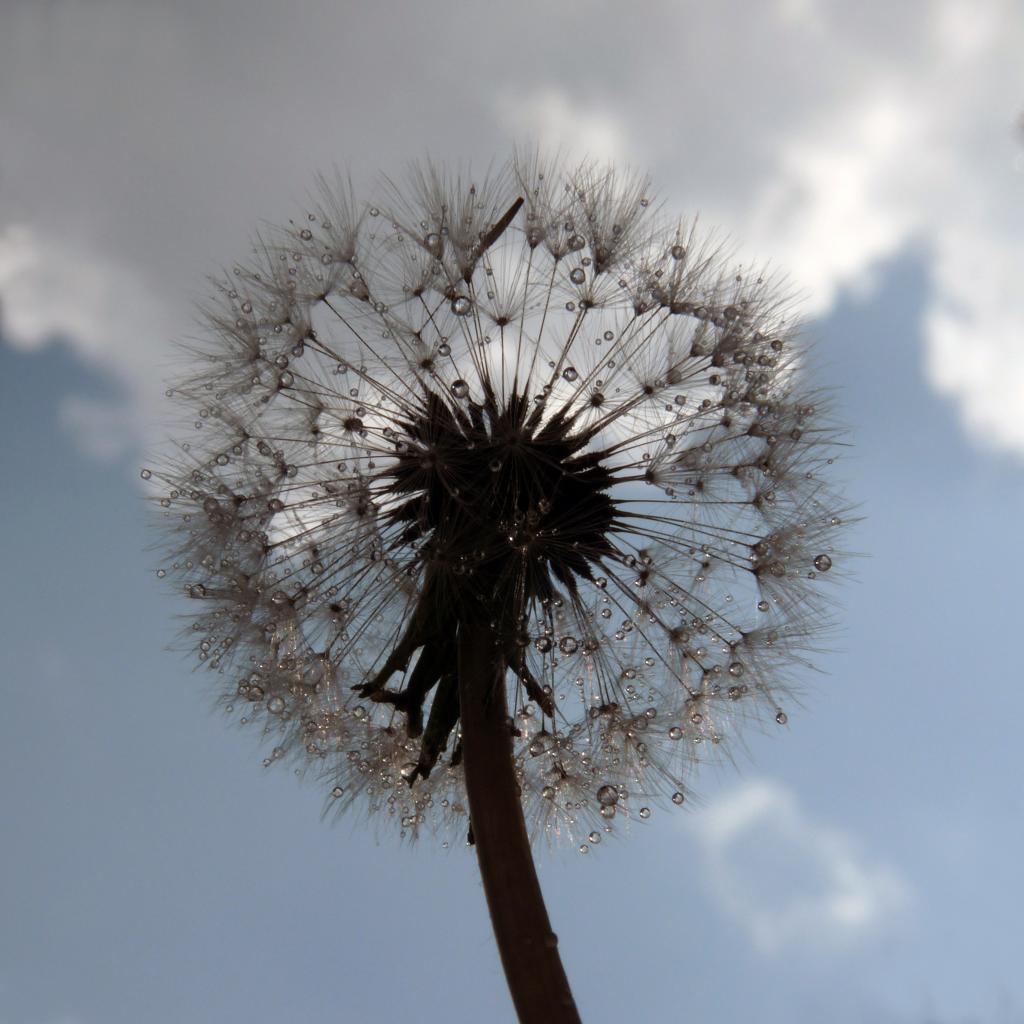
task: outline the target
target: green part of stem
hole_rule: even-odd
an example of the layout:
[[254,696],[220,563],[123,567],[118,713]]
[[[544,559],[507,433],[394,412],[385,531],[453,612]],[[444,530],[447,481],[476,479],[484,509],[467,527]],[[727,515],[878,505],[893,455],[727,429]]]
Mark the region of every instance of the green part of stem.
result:
[[459,624],[458,669],[463,762],[473,836],[494,933],[513,1002],[521,1024],[580,1024],[580,1019],[559,954],[557,936],[552,931],[532,857],[514,767],[511,731],[505,697],[505,660],[490,628],[479,620]]

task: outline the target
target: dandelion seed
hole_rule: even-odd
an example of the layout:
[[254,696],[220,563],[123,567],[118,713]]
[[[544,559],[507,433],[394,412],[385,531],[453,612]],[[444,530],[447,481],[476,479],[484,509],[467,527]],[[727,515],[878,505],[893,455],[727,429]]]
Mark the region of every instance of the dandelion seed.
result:
[[428,828],[462,841],[468,830],[482,852],[505,822],[523,815],[533,836],[591,846],[637,796],[643,820],[655,805],[683,804],[682,781],[747,718],[784,722],[790,669],[802,665],[828,625],[828,584],[844,509],[825,485],[836,442],[821,398],[800,384],[798,334],[771,279],[735,272],[692,225],[660,223],[645,180],[588,165],[566,172],[531,156],[477,182],[426,164],[361,208],[346,185],[326,186],[302,229],[285,228],[260,240],[252,260],[231,268],[206,310],[207,342],[188,351],[190,366],[169,393],[201,430],[164,468],[140,473],[162,482],[161,521],[170,528],[171,576],[192,598],[197,657],[225,683],[224,707],[240,706],[303,771],[325,778],[332,812],[370,812],[411,840]]

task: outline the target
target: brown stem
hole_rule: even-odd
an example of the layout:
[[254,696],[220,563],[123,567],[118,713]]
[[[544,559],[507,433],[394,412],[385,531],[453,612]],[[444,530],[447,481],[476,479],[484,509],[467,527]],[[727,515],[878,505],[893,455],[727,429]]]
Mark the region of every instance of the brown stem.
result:
[[472,828],[481,875],[496,939],[511,995],[521,1024],[581,1024],[558,951],[557,937],[552,931],[533,862],[514,770],[511,733],[505,700],[505,661],[489,626],[479,621],[459,623],[458,668],[463,761]]

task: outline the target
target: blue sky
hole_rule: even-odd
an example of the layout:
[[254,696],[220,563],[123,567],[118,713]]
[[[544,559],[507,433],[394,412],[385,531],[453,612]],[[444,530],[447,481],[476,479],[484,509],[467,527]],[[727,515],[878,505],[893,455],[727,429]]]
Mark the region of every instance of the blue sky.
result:
[[[649,166],[662,195],[724,228],[792,274],[813,314],[814,378],[831,387],[853,444],[841,472],[865,519],[851,531],[854,580],[843,588],[842,632],[785,729],[748,738],[737,770],[707,771],[699,783],[701,806],[652,821],[589,855],[541,852],[542,884],[584,1019],[947,1024],[1024,1020],[1018,864],[1024,849],[1018,722],[1024,710],[1014,646],[1022,555],[1012,532],[1024,509],[1024,372],[1018,339],[1022,167],[1012,121],[1024,94],[1010,58],[1024,25],[1012,6],[978,3],[975,27],[956,3],[864,12],[870,24],[849,26],[840,8],[809,2],[691,14],[702,38],[669,67],[662,43],[612,45],[628,26],[611,7],[569,4],[536,39],[536,65],[516,53],[469,97],[461,78],[482,70],[508,27],[500,9],[449,7],[450,31],[402,8],[320,10],[286,23],[265,7],[121,4],[13,4],[0,15],[0,125],[13,144],[0,157],[0,472],[4,481],[0,607],[6,663],[0,745],[5,836],[0,852],[0,1024],[95,1024],[329,1019],[350,1022],[513,1020],[471,850],[400,846],[359,822],[321,823],[321,794],[281,770],[264,771],[253,737],[229,729],[183,658],[164,650],[174,637],[174,602],[157,581],[137,472],[158,427],[168,339],[186,334],[203,275],[239,254],[259,218],[285,216],[318,168],[349,160],[357,177],[431,150],[483,161],[513,134],[534,134]],[[816,32],[803,75],[782,68],[770,85],[774,124],[764,127],[758,36],[797,56]],[[682,7],[651,6],[640,21],[677,32],[687,24]],[[935,129],[946,74],[967,76]],[[388,78],[362,89],[374,61],[391,61]],[[332,65],[321,36],[334,33],[342,56]],[[671,114],[681,131],[656,130]],[[527,31],[542,14],[524,8]]]

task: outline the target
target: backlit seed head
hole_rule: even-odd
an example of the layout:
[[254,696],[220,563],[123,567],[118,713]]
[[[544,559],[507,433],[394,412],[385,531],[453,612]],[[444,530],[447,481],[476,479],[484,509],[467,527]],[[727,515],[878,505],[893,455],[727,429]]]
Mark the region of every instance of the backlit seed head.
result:
[[828,623],[827,590],[842,572],[841,526],[850,518],[827,484],[836,441],[823,396],[801,386],[799,332],[770,276],[740,270],[687,223],[659,221],[646,179],[591,165],[565,169],[534,154],[516,158],[496,174],[475,180],[427,163],[363,205],[344,183],[323,185],[320,201],[294,225],[264,237],[251,260],[230,268],[204,312],[208,332],[171,391],[186,421],[202,427],[161,464],[142,471],[169,537],[166,574],[190,597],[188,641],[224,688],[224,704],[272,737],[273,757],[326,780],[331,812],[372,811],[413,839],[425,827],[464,837],[468,822],[460,756],[456,651],[459,623],[484,617],[506,670],[508,710],[523,803],[536,835],[579,842],[651,815],[651,805],[681,804],[696,761],[716,754],[745,719],[785,721],[791,671],[818,647]]

